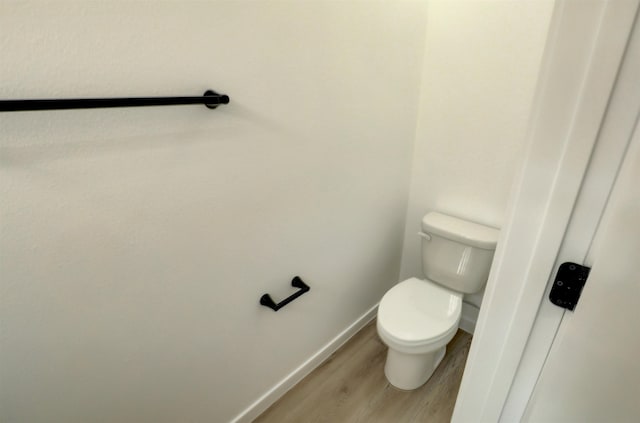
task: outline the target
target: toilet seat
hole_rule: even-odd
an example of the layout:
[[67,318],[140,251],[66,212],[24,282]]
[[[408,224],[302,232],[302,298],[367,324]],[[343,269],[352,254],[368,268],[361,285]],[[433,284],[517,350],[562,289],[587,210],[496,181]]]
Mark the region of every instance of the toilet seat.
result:
[[417,278],[410,278],[398,284],[392,288],[383,296],[378,309],[377,327],[382,340],[388,345],[400,351],[411,353],[424,353],[438,348],[448,343],[457,330],[461,314],[462,294],[447,289],[427,280],[421,280]]

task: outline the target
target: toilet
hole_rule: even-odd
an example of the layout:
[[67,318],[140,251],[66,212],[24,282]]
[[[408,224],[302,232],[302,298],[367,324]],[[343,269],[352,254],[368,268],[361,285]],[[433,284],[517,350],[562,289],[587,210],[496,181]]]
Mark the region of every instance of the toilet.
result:
[[389,347],[385,367],[385,375],[392,385],[403,390],[413,390],[424,384],[431,376],[445,355],[447,345],[457,331],[461,315],[463,294],[476,293],[483,288],[487,280],[499,233],[497,229],[437,212],[429,212],[422,218],[422,269],[426,279],[410,278],[397,284],[384,295],[380,302],[377,315],[377,331],[382,341]]

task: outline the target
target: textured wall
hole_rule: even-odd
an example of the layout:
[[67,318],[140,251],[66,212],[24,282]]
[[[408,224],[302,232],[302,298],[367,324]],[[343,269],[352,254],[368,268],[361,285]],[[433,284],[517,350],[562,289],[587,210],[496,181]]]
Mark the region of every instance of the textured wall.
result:
[[[0,277],[0,420],[4,422],[127,422],[229,421],[378,301],[399,273],[425,31],[424,2],[27,2],[0,5],[0,98],[174,95],[198,95],[209,87],[231,95],[232,103],[213,112],[201,106],[2,114],[0,118]],[[270,291],[276,299],[290,294],[289,280],[299,273],[313,290],[276,314],[257,304],[260,294]]]

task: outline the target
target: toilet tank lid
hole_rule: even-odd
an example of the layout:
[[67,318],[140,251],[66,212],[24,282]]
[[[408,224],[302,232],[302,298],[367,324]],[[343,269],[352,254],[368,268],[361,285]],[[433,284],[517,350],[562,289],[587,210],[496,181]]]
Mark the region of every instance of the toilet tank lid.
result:
[[497,242],[499,233],[498,229],[458,218],[437,212],[430,212],[425,215],[422,220],[422,228],[424,232],[431,234],[437,235],[475,247],[485,249],[495,249]]

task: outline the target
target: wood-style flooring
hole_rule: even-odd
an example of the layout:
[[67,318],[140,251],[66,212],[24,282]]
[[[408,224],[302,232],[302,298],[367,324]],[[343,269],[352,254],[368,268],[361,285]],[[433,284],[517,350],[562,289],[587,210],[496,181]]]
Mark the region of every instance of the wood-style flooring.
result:
[[437,423],[450,421],[471,341],[471,335],[460,330],[448,345],[446,355],[436,371],[425,385],[414,391],[401,391],[390,385],[383,374],[387,348],[378,338],[374,320],[365,327],[317,368],[256,419],[254,423],[340,423],[344,422],[381,423],[405,423],[422,422]]

